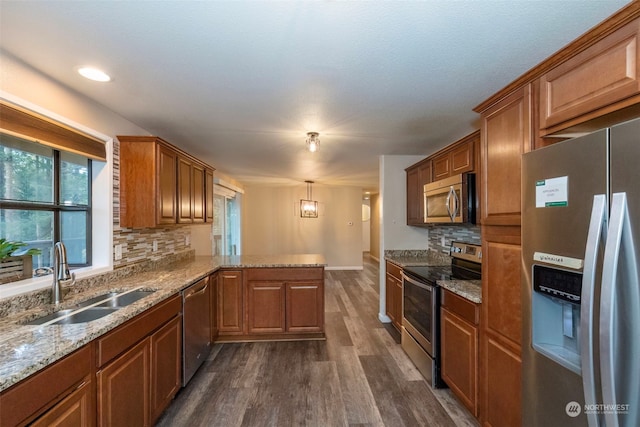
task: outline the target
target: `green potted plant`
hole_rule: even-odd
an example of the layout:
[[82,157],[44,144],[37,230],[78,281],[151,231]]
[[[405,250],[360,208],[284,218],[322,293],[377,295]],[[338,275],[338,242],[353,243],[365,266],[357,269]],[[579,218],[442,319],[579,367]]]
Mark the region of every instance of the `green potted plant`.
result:
[[32,256],[41,254],[41,249],[33,249],[24,250],[23,248],[28,245],[24,242],[10,241],[0,237],[0,284],[19,280],[32,277]]

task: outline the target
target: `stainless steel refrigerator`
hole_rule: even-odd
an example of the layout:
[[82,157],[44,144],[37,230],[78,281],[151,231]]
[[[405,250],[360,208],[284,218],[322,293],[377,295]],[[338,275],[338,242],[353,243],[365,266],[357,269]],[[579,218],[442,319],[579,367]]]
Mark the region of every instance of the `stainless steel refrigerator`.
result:
[[637,266],[640,252],[640,119],[638,119],[524,154],[522,168],[522,208],[523,406],[523,426],[640,426],[640,292]]

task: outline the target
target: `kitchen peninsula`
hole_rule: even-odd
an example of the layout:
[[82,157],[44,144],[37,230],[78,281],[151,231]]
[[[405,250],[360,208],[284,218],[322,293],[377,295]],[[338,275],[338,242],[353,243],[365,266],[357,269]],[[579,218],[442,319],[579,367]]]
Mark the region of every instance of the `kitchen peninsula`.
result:
[[[212,340],[316,339],[324,339],[324,256],[315,254],[217,257],[193,257],[191,252],[187,258],[152,265],[148,271],[114,272],[81,280],[69,291],[56,311],[75,307],[77,303],[107,292],[125,292],[133,289],[154,290],[151,294],[104,317],[85,323],[38,326],[25,323],[52,313],[55,307],[45,303],[48,289],[0,301],[0,424],[7,425],[32,420],[63,404],[69,398],[82,390],[85,412],[101,411],[100,395],[110,383],[101,380],[101,373],[118,364],[118,360],[140,348],[141,371],[152,371],[149,375],[143,375],[151,387],[151,398],[143,399],[151,409],[144,411],[147,419],[156,420],[180,386],[172,386],[170,394],[153,395],[154,387],[162,387],[162,379],[154,383],[154,364],[157,358],[174,349],[173,365],[179,364],[181,335],[181,291],[199,281],[208,280],[212,288],[210,305]],[[12,403],[25,401],[23,391],[39,384],[37,380],[58,366],[63,366],[65,372],[48,377],[47,387],[55,391],[28,400],[28,407],[11,408]],[[236,313],[240,322],[239,328],[230,333],[226,328],[230,313]],[[65,363],[82,353],[77,362]],[[167,371],[160,362],[158,371]],[[13,415],[16,411],[24,413],[23,417]],[[153,402],[163,399],[158,406]]]

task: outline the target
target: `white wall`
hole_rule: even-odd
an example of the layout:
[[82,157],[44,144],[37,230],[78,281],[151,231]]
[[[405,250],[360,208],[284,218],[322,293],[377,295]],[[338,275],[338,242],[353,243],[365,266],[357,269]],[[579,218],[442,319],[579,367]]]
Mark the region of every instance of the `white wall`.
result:
[[365,215],[365,209],[369,209],[369,219],[365,221],[364,219],[362,222],[362,252],[369,252],[371,244],[371,218],[370,211],[371,205],[369,199],[365,200],[363,198],[362,202],[363,218]]
[[380,296],[379,319],[387,324],[391,320],[385,315],[386,297],[384,251],[402,249],[428,249],[428,231],[424,228],[406,226],[406,174],[405,169],[426,157],[421,155],[419,156],[380,156],[380,201],[381,205],[380,246]]
[[316,253],[324,255],[329,268],[344,269],[362,269],[362,238],[361,215],[362,189],[355,187],[337,187],[312,184],[313,199],[318,201],[320,216],[316,218],[301,218],[299,214],[299,200],[306,197],[306,184],[295,186],[246,186],[243,203],[242,242],[244,254],[291,254]]

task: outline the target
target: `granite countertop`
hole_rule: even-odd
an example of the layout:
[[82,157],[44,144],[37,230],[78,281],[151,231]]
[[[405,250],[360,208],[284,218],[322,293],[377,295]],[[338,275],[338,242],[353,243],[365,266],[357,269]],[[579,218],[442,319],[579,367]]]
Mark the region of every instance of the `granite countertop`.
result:
[[414,266],[451,265],[451,258],[446,254],[442,254],[432,250],[385,250],[385,260],[393,263],[401,267]]
[[[451,263],[451,259],[447,254],[441,253],[431,250],[389,250],[385,252],[385,260],[393,263],[401,267],[420,266],[428,266],[447,265]],[[436,284],[468,300],[478,304],[481,303],[481,280],[456,280],[437,280]]]
[[481,304],[482,300],[481,295],[481,280],[437,280],[436,284],[468,300],[477,304]]
[[58,310],[51,304],[44,304],[34,308],[16,312],[0,318],[0,392],[5,389],[78,349],[88,343],[171,296],[176,294],[193,283],[221,268],[284,267],[324,267],[327,263],[322,255],[306,254],[308,255],[277,255],[255,256],[248,255],[224,257],[198,257],[166,265],[158,269],[108,281],[81,292],[67,295],[58,309],[70,308],[79,302],[112,291],[124,291],[136,288],[155,290],[153,294],[100,319],[86,323],[63,325],[31,326],[22,324]]

